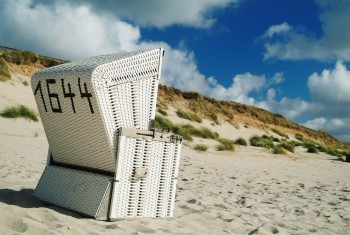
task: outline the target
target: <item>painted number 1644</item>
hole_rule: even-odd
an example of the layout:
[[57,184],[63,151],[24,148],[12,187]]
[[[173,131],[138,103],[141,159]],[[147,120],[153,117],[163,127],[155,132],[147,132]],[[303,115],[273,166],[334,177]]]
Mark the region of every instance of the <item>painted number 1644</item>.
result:
[[[60,80],[50,79],[46,79],[43,86],[47,85],[46,86],[47,93],[44,93],[42,87],[42,81],[39,81],[34,91],[35,96],[39,94],[43,104],[45,112],[49,112],[46,104],[48,99],[52,112],[59,113],[64,113],[61,106],[60,97],[58,93],[52,92],[52,89],[50,90],[53,86],[57,86],[61,85],[63,96],[63,98],[70,100],[72,110],[75,114],[76,112],[75,104],[73,99],[76,99],[76,94],[72,92],[71,83],[65,84],[64,78]],[[87,86],[84,81],[82,88],[81,80],[82,79],[78,78],[77,83],[79,90],[79,94],[81,99],[86,99],[91,112],[93,115],[94,111],[91,101],[92,94],[88,92]]]

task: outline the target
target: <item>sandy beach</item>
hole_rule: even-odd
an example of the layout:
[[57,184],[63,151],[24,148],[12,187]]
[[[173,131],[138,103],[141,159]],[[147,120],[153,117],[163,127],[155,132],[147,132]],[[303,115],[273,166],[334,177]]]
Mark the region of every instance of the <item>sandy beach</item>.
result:
[[[301,147],[297,147],[295,153],[286,155],[274,155],[268,150],[251,146],[245,147],[236,147],[235,152],[220,152],[211,147],[204,153],[193,151],[193,143],[184,143],[181,156],[180,171],[174,214],[174,218],[170,220],[156,219],[136,219],[112,222],[104,222],[82,217],[76,213],[60,208],[43,204],[32,195],[38,181],[45,167],[48,145],[42,124],[20,119],[0,119],[0,234],[170,234],[350,234],[350,164],[342,161],[335,157],[323,153],[311,154]],[[29,87],[16,82],[17,77],[12,84],[1,84],[0,108],[15,104],[24,104],[35,109],[35,103]],[[255,133],[254,129],[241,128],[235,132],[228,130],[223,124],[215,129],[223,137],[249,136]],[[204,143],[210,146],[214,146],[213,140],[196,139],[194,143]],[[174,122],[181,121],[173,118]]]

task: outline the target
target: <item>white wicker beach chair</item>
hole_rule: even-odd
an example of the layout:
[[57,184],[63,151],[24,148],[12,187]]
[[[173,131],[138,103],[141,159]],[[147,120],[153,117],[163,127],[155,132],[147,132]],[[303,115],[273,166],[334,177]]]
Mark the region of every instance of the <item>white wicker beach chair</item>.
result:
[[181,146],[181,137],[170,134],[159,133],[152,130],[155,113],[158,83],[160,76],[163,49],[123,53],[94,57],[42,70],[34,75],[31,83],[50,148],[47,166],[35,191],[35,195],[43,201],[73,210],[100,220],[110,220],[131,217],[172,217]]

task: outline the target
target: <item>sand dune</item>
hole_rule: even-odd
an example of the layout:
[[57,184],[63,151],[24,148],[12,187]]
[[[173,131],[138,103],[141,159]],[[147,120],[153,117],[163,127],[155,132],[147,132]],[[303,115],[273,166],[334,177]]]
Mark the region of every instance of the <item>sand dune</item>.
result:
[[[199,153],[187,146],[183,147],[174,215],[173,220],[151,219],[137,219],[113,222],[104,222],[82,217],[76,213],[52,206],[46,205],[36,199],[32,194],[45,166],[48,144],[41,124],[19,119],[15,120],[0,118],[0,234],[167,234],[350,234],[350,165],[326,154],[309,154],[302,148],[297,148],[294,154],[283,155],[272,155],[265,149],[253,147],[237,147],[235,152],[219,152],[211,148],[205,153]],[[34,105],[32,96],[22,97],[24,92],[16,93],[17,89],[31,89],[20,84],[10,85],[6,84],[7,93],[1,92],[0,107],[22,102],[30,106]],[[216,127],[221,136],[230,137],[226,127]],[[253,129],[239,128],[240,135],[251,136]],[[196,139],[195,141],[213,145],[210,140]],[[0,84],[1,89],[5,89],[3,84]]]

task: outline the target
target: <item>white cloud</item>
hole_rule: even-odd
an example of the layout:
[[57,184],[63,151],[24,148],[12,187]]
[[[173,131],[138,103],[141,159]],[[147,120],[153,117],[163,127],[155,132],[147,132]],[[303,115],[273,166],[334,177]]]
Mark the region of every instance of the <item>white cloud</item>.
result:
[[236,75],[233,79],[232,85],[230,87],[226,88],[219,84],[214,87],[211,92],[210,96],[222,100],[233,100],[237,102],[253,105],[256,100],[250,96],[252,92],[258,92],[265,87],[267,80],[265,76],[259,76],[248,73],[242,74]]
[[334,118],[328,119],[323,117],[319,117],[308,121],[303,124],[304,125],[310,128],[317,130],[323,130],[333,134],[334,135],[338,138],[350,142],[350,126],[347,124],[350,123],[350,118],[338,119],[340,118]]
[[308,85],[312,98],[312,103],[310,107],[310,112],[315,118],[304,123],[304,125],[314,129],[324,130],[329,132],[339,138],[345,140],[350,141],[350,108],[350,72],[342,62],[337,62],[334,69],[330,70],[326,69],[320,74],[316,73],[311,74],[308,79]]
[[310,108],[310,103],[303,100],[299,98],[292,99],[285,97],[284,97],[278,101],[275,97],[276,97],[276,93],[274,89],[269,89],[267,92],[267,100],[263,101],[256,102],[255,106],[268,110],[272,112],[281,114],[287,118],[287,119],[296,121],[300,117],[308,112]]
[[343,63],[338,62],[333,70],[329,70],[325,69],[321,74],[314,73],[310,75],[308,81],[308,85],[310,92],[312,96],[313,106],[313,112],[317,115],[328,117],[348,117],[350,114],[350,72]]
[[265,33],[264,36],[270,38],[274,36],[275,35],[276,35],[280,34],[285,33],[291,30],[291,26],[289,26],[289,24],[285,22],[279,25],[274,25],[270,27],[269,28]]
[[[224,8],[230,5],[238,4],[239,0],[190,0],[192,1],[184,0],[171,1],[157,0],[135,0],[131,1],[127,0],[109,1],[81,0],[74,1],[69,1],[70,4],[79,5],[85,5],[92,6],[98,12],[108,13],[128,20],[140,26],[148,26],[162,28],[173,25],[179,25],[203,28],[211,27],[215,23],[215,19],[211,16],[213,11]],[[46,4],[59,1],[36,0],[36,2],[44,3]]]
[[289,32],[284,34],[283,37],[279,37],[275,42],[266,41],[264,45],[266,51],[263,56],[264,60],[276,58],[284,60],[316,59],[325,60],[327,59],[336,58],[337,55],[329,49],[327,45],[322,41],[320,41],[312,37],[307,36],[302,33],[295,30],[290,30]]
[[[295,120],[307,112],[310,108],[310,103],[307,102],[299,98],[291,99],[284,97],[278,101],[276,98],[276,90],[271,87],[284,81],[283,73],[277,73],[269,79],[264,75],[254,75],[250,73],[246,73],[244,74],[239,74],[234,77],[231,85],[227,88],[219,84],[213,86],[211,91],[210,96],[221,100],[231,100],[242,103],[259,107],[268,110],[272,112],[281,114],[288,118],[288,119]],[[259,94],[263,94],[260,99],[252,98]]]
[[346,0],[334,1],[324,1],[320,0],[316,2],[320,5],[323,12],[321,13],[320,18],[322,24],[323,34],[322,36],[318,38],[300,30],[295,29],[286,23],[269,27],[264,34],[263,37],[265,49],[264,60],[277,58],[283,60],[298,60],[305,59],[328,60],[333,60],[342,59],[346,61],[350,60],[350,31],[348,31],[350,19],[350,1]]
[[36,5],[34,9],[30,0],[25,0],[20,2],[8,1],[5,2],[0,9],[0,35],[6,35],[2,40],[5,44],[16,47],[26,49],[30,49],[40,53],[65,59],[75,59],[98,54],[104,54],[121,50],[131,50],[140,38],[140,29],[113,17],[94,14],[90,8],[86,6],[80,6],[73,8],[67,4],[58,4],[51,7],[40,5]]
[[163,70],[161,82],[166,85],[176,87],[184,91],[194,91],[202,93],[208,95],[211,89],[210,83],[214,82],[213,78],[208,80],[204,75],[199,72],[195,61],[193,53],[175,49],[170,48],[170,46],[165,46],[165,56],[163,60],[164,62],[163,67],[162,65]]
[[269,86],[274,85],[276,85],[284,82],[285,80],[283,73],[279,72],[275,74],[269,81]]

